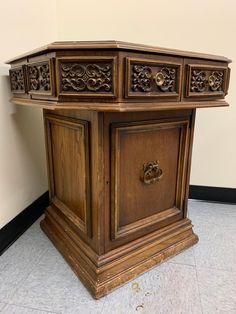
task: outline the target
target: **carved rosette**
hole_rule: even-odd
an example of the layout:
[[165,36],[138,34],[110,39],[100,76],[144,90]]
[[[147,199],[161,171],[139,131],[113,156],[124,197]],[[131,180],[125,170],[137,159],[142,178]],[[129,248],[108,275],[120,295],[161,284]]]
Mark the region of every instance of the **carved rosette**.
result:
[[50,92],[51,88],[50,68],[49,63],[49,61],[41,63],[32,65],[28,65],[28,77],[29,87],[29,91],[34,92]]
[[68,62],[61,62],[60,66],[61,84],[60,88],[62,92],[100,92],[107,93],[112,92],[113,87],[112,76],[112,62],[108,63],[102,63]]
[[213,71],[198,69],[192,69],[191,73],[190,90],[190,91],[194,93],[209,92],[222,92],[223,90],[224,75],[224,71]]
[[23,69],[22,67],[18,67],[20,68],[12,69],[9,71],[10,79],[11,90],[14,92],[19,93],[24,93],[25,91],[24,74]]
[[166,92],[173,92],[175,88],[176,82],[176,68],[166,67],[164,67],[160,69],[160,70],[156,75],[154,78],[157,86],[159,87],[161,91]]

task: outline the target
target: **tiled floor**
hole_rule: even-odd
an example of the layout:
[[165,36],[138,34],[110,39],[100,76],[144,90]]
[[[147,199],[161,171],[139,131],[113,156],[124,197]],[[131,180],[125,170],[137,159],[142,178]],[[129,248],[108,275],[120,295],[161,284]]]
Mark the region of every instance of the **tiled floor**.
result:
[[0,312],[6,314],[41,314],[50,313],[87,314],[91,313],[116,314],[142,313],[153,314],[189,314],[194,313],[219,314],[236,314],[236,205],[229,205],[189,201],[189,215],[195,226],[195,230],[200,239],[199,243],[181,254],[158,266],[131,282],[116,290],[109,295],[97,301],[93,299],[63,259],[40,229],[38,221],[0,257]]

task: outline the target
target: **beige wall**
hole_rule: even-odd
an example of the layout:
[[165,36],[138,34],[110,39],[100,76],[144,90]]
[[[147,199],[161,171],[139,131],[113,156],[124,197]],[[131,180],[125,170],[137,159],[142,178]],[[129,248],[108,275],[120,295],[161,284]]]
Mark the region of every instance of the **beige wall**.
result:
[[[232,59],[236,59],[236,44],[233,36],[236,30],[236,2],[232,0],[227,0],[223,2],[219,0],[186,0],[172,1],[148,0],[144,1],[132,0],[92,0],[88,1],[76,0],[43,0],[39,2],[26,0],[16,1],[0,1],[0,38],[2,43],[0,53],[0,63],[10,57],[55,40],[96,40],[113,39],[217,54],[224,55]],[[0,181],[0,227],[9,221],[47,189],[42,118],[40,110],[12,106],[8,101],[10,94],[6,76],[0,75],[0,145],[1,153],[0,172],[1,176]],[[232,142],[236,131],[236,92],[232,89],[236,82],[236,66],[232,64],[232,72],[230,93],[227,99],[231,103],[231,108],[209,109],[199,110],[197,116],[191,180],[192,184],[206,185],[226,187],[236,187],[236,145]],[[0,73],[6,73],[6,69],[1,67]]]
[[[236,59],[236,42],[231,35],[236,33],[236,0],[230,0],[180,0],[176,1],[150,0],[141,1],[135,0],[104,0],[100,1],[94,0],[87,1],[67,0],[58,0],[57,14],[58,34],[60,40],[91,40],[114,39],[174,48],[224,55],[232,59]],[[231,106],[230,108],[216,109],[206,109],[198,110],[197,115],[191,179],[191,184],[225,187],[236,187],[236,145],[234,145],[236,132],[236,90],[232,90],[236,82],[236,65],[231,64],[232,72],[230,93],[227,99]]]
[[21,107],[12,105],[9,101],[11,95],[9,90],[8,73],[8,68],[3,63],[8,59],[21,53],[41,45],[55,40],[56,34],[56,22],[55,1],[49,1],[45,0],[37,1],[23,0],[19,1],[9,0],[7,1],[0,1],[0,38],[1,42],[0,57],[0,167],[0,228],[6,224],[48,189],[47,185],[45,159],[45,153],[43,133],[42,112],[38,109]]

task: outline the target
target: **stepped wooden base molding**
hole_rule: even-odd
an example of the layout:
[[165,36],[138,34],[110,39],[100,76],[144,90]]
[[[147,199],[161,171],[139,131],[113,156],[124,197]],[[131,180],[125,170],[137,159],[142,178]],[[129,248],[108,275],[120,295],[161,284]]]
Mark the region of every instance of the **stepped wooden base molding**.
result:
[[191,221],[187,218],[155,232],[143,238],[139,241],[135,241],[127,246],[124,245],[117,250],[111,251],[107,254],[99,256],[93,251],[88,252],[76,233],[72,231],[63,219],[59,218],[50,207],[46,212],[45,219],[40,223],[43,230],[51,240],[84,284],[90,291],[93,296],[98,299],[118,287],[124,284],[158,264],[186,249],[198,242],[198,236],[193,232]]
[[113,41],[103,42],[62,42],[54,43],[11,60],[10,82],[13,95],[12,102],[17,104],[43,108],[49,184],[50,204],[46,211],[45,219],[41,223],[42,228],[95,298],[99,298],[159,263],[189,247],[198,241],[187,215],[190,169],[196,108],[221,107],[229,105],[224,99],[228,92],[230,76],[229,59],[224,57]]

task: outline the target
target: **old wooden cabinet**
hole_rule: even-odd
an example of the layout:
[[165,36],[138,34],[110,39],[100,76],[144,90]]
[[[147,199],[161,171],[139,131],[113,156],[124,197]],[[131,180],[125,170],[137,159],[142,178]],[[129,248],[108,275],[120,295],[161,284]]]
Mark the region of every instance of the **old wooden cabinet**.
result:
[[9,61],[11,65],[10,82],[13,95],[12,103],[42,107],[44,115],[50,198],[50,205],[46,210],[45,217],[41,224],[42,228],[77,274],[89,289],[94,297],[98,298],[157,264],[199,241],[193,231],[191,222],[187,217],[187,203],[195,113],[196,108],[226,106],[224,99],[228,89],[230,71],[228,67],[229,58],[113,41],[105,42],[57,42]]

